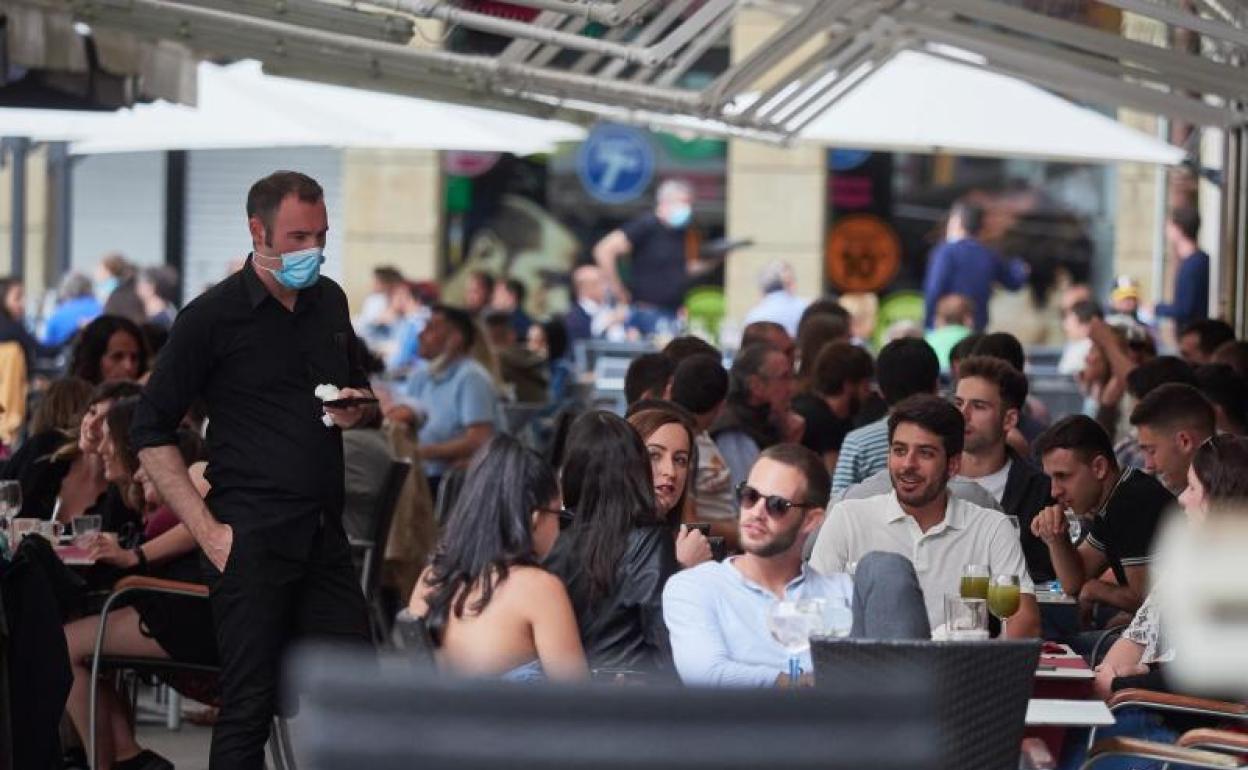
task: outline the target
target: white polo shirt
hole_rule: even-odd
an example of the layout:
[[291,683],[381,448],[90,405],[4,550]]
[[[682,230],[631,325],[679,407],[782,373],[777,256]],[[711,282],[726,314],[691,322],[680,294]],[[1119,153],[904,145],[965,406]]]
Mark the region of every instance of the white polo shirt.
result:
[[884,495],[840,502],[831,508],[817,538],[810,561],[815,569],[824,574],[844,572],[847,563],[859,561],[867,552],[878,551],[901,554],[912,561],[923,593],[930,624],[934,628],[944,623],[943,595],[958,592],[963,569],[966,564],[986,564],[992,575],[1013,574],[1020,576],[1021,592],[1034,594],[1034,586],[1029,576],[1017,533],[1002,513],[975,505],[957,497],[949,496],[944,520],[924,533],[915,520],[902,510],[894,491]]

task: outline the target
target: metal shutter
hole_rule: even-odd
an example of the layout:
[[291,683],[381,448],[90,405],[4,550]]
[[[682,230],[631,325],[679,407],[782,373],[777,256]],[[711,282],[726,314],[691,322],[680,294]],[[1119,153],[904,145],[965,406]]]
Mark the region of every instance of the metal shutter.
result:
[[188,301],[224,277],[231,261],[246,257],[251,247],[245,214],[245,203],[248,190],[255,181],[276,170],[285,169],[300,171],[315,178],[325,190],[329,221],[324,272],[337,280],[340,276],[344,220],[342,206],[342,150],[330,148],[277,148],[272,149],[218,150],[192,151],[188,153],[184,299]]
[[81,155],[75,160],[72,176],[72,204],[71,263],[73,268],[91,277],[101,257],[109,251],[120,251],[136,264],[157,265],[164,262],[165,212],[165,154],[160,152]]

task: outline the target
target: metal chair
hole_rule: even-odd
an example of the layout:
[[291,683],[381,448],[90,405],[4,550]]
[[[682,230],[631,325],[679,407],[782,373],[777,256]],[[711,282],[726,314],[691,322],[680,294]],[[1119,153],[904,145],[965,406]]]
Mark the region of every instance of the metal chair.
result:
[[[1183,714],[1208,717],[1212,723],[1224,722],[1236,722],[1248,725],[1248,704],[1195,697],[1164,692],[1134,688],[1117,691],[1106,704],[1113,714],[1130,707],[1163,713]],[[1094,726],[1088,733],[1088,758],[1090,762],[1096,749],[1098,728]]]
[[1040,654],[1040,642],[1011,640],[936,642],[921,640],[877,640],[814,638],[811,646],[816,688],[834,690],[868,683],[887,676],[928,677],[933,681],[939,767],[960,770],[1002,770],[1018,767],[1027,707]]
[[[89,693],[89,716],[88,757],[90,768],[98,768],[96,733],[99,676],[103,670],[121,671],[127,670],[138,673],[164,675],[176,673],[195,673],[215,678],[221,672],[218,666],[184,662],[168,659],[121,656],[106,656],[102,654],[109,614],[121,598],[141,593],[177,596],[208,600],[209,590],[206,585],[141,576],[129,576],[118,581],[102,607],[92,659]],[[293,770],[296,766],[291,742],[285,719],[276,715],[270,733],[269,751],[275,770]]]
[[1107,738],[1097,742],[1081,766],[1081,770],[1088,770],[1104,759],[1112,757],[1128,757],[1163,762],[1165,767],[1174,764],[1216,770],[1243,770],[1248,767],[1248,735],[1231,731],[1205,728],[1196,728],[1185,733],[1173,744],[1169,744],[1124,737]]
[[375,509],[371,518],[372,528],[368,539],[349,538],[350,545],[361,559],[360,582],[369,610],[370,628],[374,642],[379,644],[385,639],[386,627],[383,608],[380,603],[379,591],[386,550],[397,503],[404,484],[412,470],[412,461],[405,459],[391,460],[391,465],[376,501]]

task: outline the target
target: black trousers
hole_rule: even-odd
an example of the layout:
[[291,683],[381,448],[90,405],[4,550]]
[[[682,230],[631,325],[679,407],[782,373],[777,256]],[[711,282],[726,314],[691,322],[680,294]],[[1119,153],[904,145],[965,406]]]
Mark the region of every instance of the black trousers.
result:
[[279,675],[283,654],[292,641],[312,638],[335,642],[369,644],[366,608],[341,523],[336,517],[306,516],[277,525],[254,528],[235,526],[233,546],[223,572],[218,572],[203,558],[209,581],[212,610],[221,662],[222,707],[212,737],[210,767],[214,770],[263,770],[264,752],[280,694]]

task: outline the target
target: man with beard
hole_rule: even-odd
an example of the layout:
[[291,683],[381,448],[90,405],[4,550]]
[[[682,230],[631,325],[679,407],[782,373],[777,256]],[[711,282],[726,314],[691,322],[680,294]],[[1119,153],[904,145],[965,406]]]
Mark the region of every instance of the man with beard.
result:
[[[786,686],[789,652],[770,635],[766,620],[769,608],[778,600],[824,599],[848,612],[852,601],[853,635],[874,638],[925,638],[930,635],[917,582],[908,564],[890,554],[873,554],[860,565],[858,585],[845,573],[818,573],[801,559],[804,540],[820,526],[829,497],[829,475],[818,455],[797,444],[780,444],[763,451],[743,484],[738,487],[740,544],[744,554],[721,562],[707,562],[670,577],[663,593],[664,620],[668,628],[677,671],[686,684],[725,686]],[[805,653],[802,668],[811,671],[809,653]]]
[[1031,519],[1050,502],[1048,478],[1027,459],[1018,454],[1007,442],[1007,436],[1017,425],[1027,397],[1028,383],[1023,374],[1003,360],[986,356],[972,356],[961,362],[953,404],[962,412],[966,425],[960,472],[954,479],[975,483],[987,491],[1005,514],[1016,516],[1020,524],[1020,537],[1029,572],[1035,583],[1051,581],[1055,575],[1046,546],[1030,532]]
[[954,406],[933,395],[916,395],[898,403],[888,418],[888,467],[894,489],[890,493],[870,498],[842,501],[831,509],[815,543],[810,564],[824,574],[838,572],[873,551],[896,553],[911,559],[918,577],[931,627],[944,623],[944,595],[958,591],[963,569],[968,564],[985,565],[992,576],[1013,575],[1019,576],[1021,599],[1018,612],[1009,618],[1008,635],[1015,638],[1037,637],[1040,626],[1038,607],[1018,537],[1003,514],[976,505],[948,493],[948,481],[960,471],[965,431],[964,417]]
[[[1175,499],[1157,479],[1137,469],[1120,470],[1108,434],[1094,420],[1083,415],[1072,415],[1054,424],[1038,438],[1034,448],[1051,480],[1051,493],[1057,504],[1045,508],[1032,520],[1032,533],[1045,542],[1064,592],[1079,599],[1083,622],[1092,621],[1092,608],[1098,605],[1134,614],[1147,594],[1148,566],[1151,560],[1153,537],[1164,511]],[[1077,547],[1069,538],[1067,509],[1082,520],[1091,522],[1087,537]],[[1108,569],[1112,571],[1113,582],[1099,578]]]

